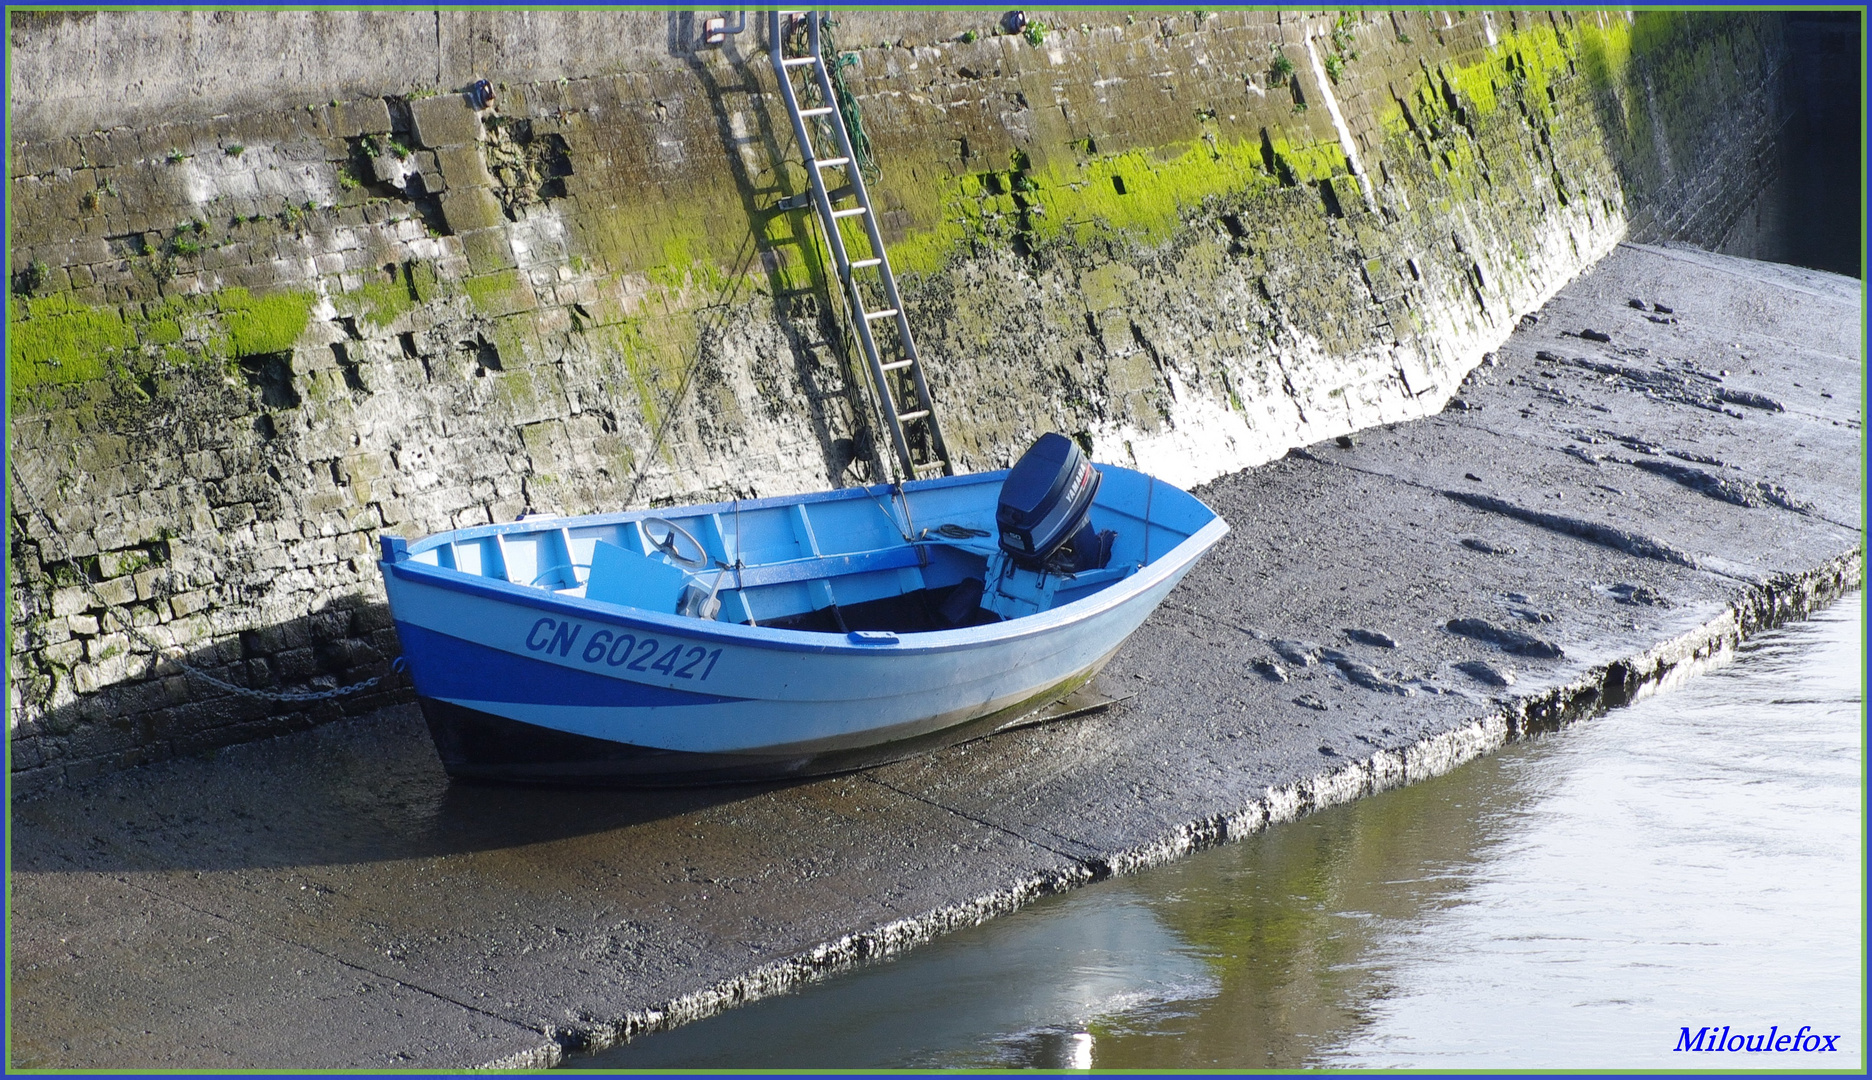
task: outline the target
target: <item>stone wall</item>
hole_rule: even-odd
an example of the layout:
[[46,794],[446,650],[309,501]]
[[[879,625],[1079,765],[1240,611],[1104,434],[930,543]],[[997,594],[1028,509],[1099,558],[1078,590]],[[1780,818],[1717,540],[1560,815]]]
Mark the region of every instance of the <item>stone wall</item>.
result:
[[[709,48],[693,15],[581,12],[13,13],[9,163],[9,701],[14,791],[319,722],[405,695],[397,675],[358,695],[284,702],[228,689],[310,694],[385,673],[396,650],[374,561],[374,540],[516,517],[773,494],[889,478],[868,385],[851,352],[812,215],[778,205],[805,185],[758,25]],[[951,451],[965,470],[1001,467],[1043,430],[1073,432],[1095,455],[1190,485],[1319,439],[1440,410],[1463,375],[1521,317],[1627,233],[1720,246],[1750,198],[1773,179],[1784,47],[1773,15],[1561,13],[1030,12],[1018,31],[988,13],[849,14],[831,28],[878,167],[872,187]],[[477,111],[460,91],[480,77],[493,82],[493,106]]]

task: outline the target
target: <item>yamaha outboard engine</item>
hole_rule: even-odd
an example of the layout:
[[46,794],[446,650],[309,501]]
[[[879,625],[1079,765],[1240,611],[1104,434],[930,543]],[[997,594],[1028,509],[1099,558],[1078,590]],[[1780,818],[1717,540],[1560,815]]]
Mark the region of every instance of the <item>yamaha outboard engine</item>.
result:
[[1057,433],[1047,433],[1034,443],[1011,469],[1001,488],[996,516],[1000,546],[1017,568],[1071,574],[1104,567],[1109,560],[1114,532],[1095,532],[1088,517],[1102,477],[1071,439]]

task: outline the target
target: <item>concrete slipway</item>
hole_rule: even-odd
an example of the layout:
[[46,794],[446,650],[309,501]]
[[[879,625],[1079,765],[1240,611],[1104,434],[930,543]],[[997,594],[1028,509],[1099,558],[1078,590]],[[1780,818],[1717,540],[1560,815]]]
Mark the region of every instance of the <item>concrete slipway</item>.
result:
[[1860,282],[1836,276],[1674,249],[1625,246],[1555,298],[1472,377],[1442,415],[1302,450],[1200,489],[1234,529],[1110,666],[1099,685],[1119,704],[860,774],[789,786],[658,793],[519,790],[449,784],[413,707],[123,774],[11,808],[9,1055],[13,1067],[438,1067],[536,1064],[693,1018],[1097,878],[1136,869],[1380,787],[1437,773],[1520,735],[1588,715],[1675,666],[1860,585],[1862,539]]

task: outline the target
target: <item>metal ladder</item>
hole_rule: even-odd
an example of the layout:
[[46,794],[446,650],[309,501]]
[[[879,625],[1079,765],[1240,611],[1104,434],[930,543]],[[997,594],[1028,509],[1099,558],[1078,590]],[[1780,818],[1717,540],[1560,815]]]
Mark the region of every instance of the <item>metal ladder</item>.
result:
[[[857,336],[876,387],[904,478],[912,480],[935,474],[955,474],[937,421],[930,393],[867,190],[845,123],[838,109],[830,74],[821,52],[821,16],[816,12],[770,12],[769,29],[771,59],[810,181],[811,197],[845,290]],[[872,254],[855,260],[851,259],[838,223],[851,218],[860,218]],[[793,16],[806,17],[809,51],[804,57],[785,56],[785,43]],[[889,319],[897,332],[900,360],[884,361],[872,323]],[[803,108],[793,86],[792,73],[805,67],[823,105]],[[873,309],[866,304],[857,271],[876,269],[885,307]],[[835,141],[834,157],[817,155],[807,120],[820,119]],[[889,375],[904,371],[916,397],[911,410],[901,409]],[[905,425],[924,424],[931,457],[919,463]],[[843,169],[849,185],[829,191],[825,170]],[[833,204],[850,198],[857,205],[837,210]]]

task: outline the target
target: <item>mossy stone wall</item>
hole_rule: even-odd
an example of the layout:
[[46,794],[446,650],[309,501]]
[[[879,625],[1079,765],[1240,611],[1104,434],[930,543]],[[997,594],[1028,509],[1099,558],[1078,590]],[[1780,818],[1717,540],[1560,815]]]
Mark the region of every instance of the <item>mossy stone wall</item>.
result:
[[[870,391],[848,345],[820,234],[809,212],[781,207],[805,182],[764,50],[763,25],[709,48],[695,19],[666,13],[430,12],[435,61],[398,56],[374,87],[354,64],[269,101],[244,81],[158,77],[111,122],[111,92],[57,82],[59,50],[162,49],[164,20],[193,20],[170,72],[246,63],[287,13],[104,12],[14,24],[14,135],[9,147],[9,698],[16,791],[317,722],[406,694],[394,677],[362,696],[290,705],[225,692],[147,647],[243,687],[308,691],[385,673],[396,650],[374,562],[374,540],[515,517],[804,490],[885,478]],[[1191,484],[1323,437],[1432,412],[1510,326],[1626,234],[1718,245],[1773,172],[1784,46],[1773,14],[1032,12],[1016,33],[987,13],[840,13],[831,27],[877,163],[872,187],[951,449],[966,470],[1000,467],[1044,430],[1073,432],[1106,459]],[[429,48],[406,14],[325,12],[306,24],[326,51]],[[460,91],[485,76],[496,100],[478,111]],[[612,53],[590,41],[600,23],[620,43]]]

